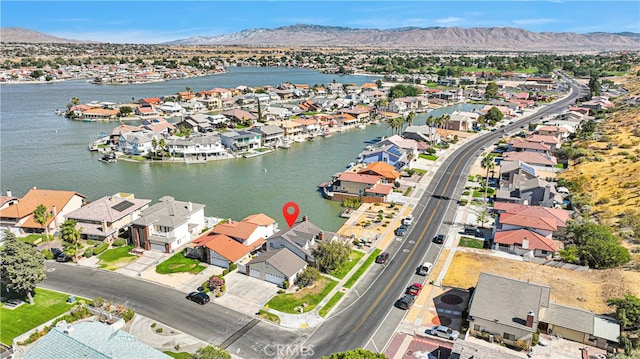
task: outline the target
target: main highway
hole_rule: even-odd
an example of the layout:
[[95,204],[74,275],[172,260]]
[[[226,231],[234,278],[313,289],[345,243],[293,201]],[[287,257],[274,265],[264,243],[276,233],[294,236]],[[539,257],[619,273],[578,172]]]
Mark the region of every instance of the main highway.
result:
[[[441,233],[455,218],[456,202],[473,161],[481,154],[481,148],[494,142],[504,135],[500,130],[483,134],[464,144],[447,158],[424,191],[414,209],[415,220],[407,235],[393,242],[387,250],[393,255],[385,266],[374,266],[348,293],[341,304],[321,326],[311,329],[287,330],[212,302],[204,306],[199,306],[186,300],[184,293],[158,284],[102,270],[82,268],[58,263],[47,263],[47,277],[42,287],[90,298],[100,296],[128,306],[137,312],[207,342],[222,346],[230,352],[243,358],[310,357],[316,358],[336,352],[359,348],[382,351],[403,319],[405,311],[395,308],[393,303],[400,298],[409,283],[426,279],[415,275],[416,268],[425,261],[435,262],[441,250],[441,245],[432,244],[431,240],[437,233]],[[584,92],[580,86],[571,81],[572,92],[569,96],[544,107],[533,115],[521,119],[505,127],[505,131],[515,131],[523,125],[563,110]]]

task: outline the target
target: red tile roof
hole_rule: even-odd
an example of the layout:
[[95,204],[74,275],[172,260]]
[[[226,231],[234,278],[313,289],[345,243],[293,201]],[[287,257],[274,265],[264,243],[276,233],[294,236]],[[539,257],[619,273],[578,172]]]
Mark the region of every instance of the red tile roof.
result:
[[[69,191],[52,190],[32,188],[25,196],[19,199],[17,203],[1,210],[0,211],[0,217],[19,219],[28,217],[21,227],[30,228],[43,228],[40,224],[35,222],[32,215],[33,211],[41,204],[45,206],[49,212],[55,206],[59,214],[63,209],[74,196],[79,196],[85,199],[85,196],[75,192]],[[54,219],[53,215],[47,221],[46,225],[49,225]]]
[[211,232],[206,232],[206,234],[193,241],[193,243],[199,246],[205,246],[233,263],[237,262],[252,251],[260,246],[264,243],[264,239],[262,238],[254,242],[249,246],[245,245],[230,237],[223,234],[215,234]]
[[367,166],[357,172],[359,174],[367,174],[379,176],[384,178],[388,180],[394,181],[400,177],[400,172],[396,171],[394,166],[381,161],[370,163]]
[[555,218],[557,227],[566,227],[566,223],[569,218],[569,213],[562,209],[553,208],[538,206],[531,206],[514,203],[500,202],[494,202],[494,211],[542,217]]
[[385,184],[377,184],[372,187],[367,189],[365,189],[365,193],[373,193],[378,194],[389,195],[393,190],[393,186]]
[[504,161],[514,161],[519,160],[528,164],[533,165],[555,166],[557,163],[556,157],[552,156],[548,156],[542,153],[536,152],[524,151],[522,152],[505,152],[502,157]]
[[276,221],[272,218],[262,213],[257,213],[259,214],[254,214],[246,217],[246,218],[241,221],[254,224],[261,226],[269,226],[275,223]]
[[520,214],[506,213],[500,213],[499,220],[500,224],[507,224],[520,227],[544,230],[553,231],[557,231],[558,229],[556,222],[553,218],[545,217],[532,216]]
[[378,183],[381,179],[379,176],[360,174],[349,172],[343,172],[338,179],[341,181],[370,184],[372,185]]
[[[519,229],[517,230],[503,231],[495,233],[494,238],[495,243],[510,245],[515,245],[524,249],[536,249],[553,252],[557,250],[556,244],[553,240],[526,229]],[[526,246],[523,246],[526,240]]]

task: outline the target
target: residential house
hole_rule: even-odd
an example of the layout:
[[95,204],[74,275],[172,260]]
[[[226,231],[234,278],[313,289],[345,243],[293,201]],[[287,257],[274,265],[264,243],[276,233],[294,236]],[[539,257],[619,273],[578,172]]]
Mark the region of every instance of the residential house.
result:
[[385,202],[387,198],[393,191],[393,185],[387,184],[385,179],[376,175],[361,174],[350,172],[342,172],[332,180],[329,190],[325,195],[332,200],[341,201],[347,198],[358,197],[363,203],[378,203]]
[[298,123],[302,125],[303,133],[311,135],[320,135],[322,131],[323,127],[319,119],[313,118],[297,118],[293,120],[293,121]]
[[480,111],[481,114],[486,115],[491,108],[496,107],[503,115],[506,118],[513,116],[513,112],[512,109],[506,106],[485,105]]
[[208,135],[185,138],[178,137],[169,138],[166,142],[167,151],[175,158],[181,158],[186,161],[190,160],[197,161],[205,161],[215,159],[227,158],[229,155],[228,151],[222,143],[221,136],[216,134],[206,134]]
[[401,176],[400,172],[396,171],[394,166],[381,161],[373,162],[368,164],[363,168],[357,171],[358,174],[361,174],[377,176],[385,179],[386,183],[395,183]]
[[494,212],[498,213],[498,217],[494,226],[494,233],[501,231],[520,229],[528,229],[551,239],[554,234],[563,232],[566,228],[569,215],[566,211],[562,209],[505,202],[495,202],[493,208]]
[[282,119],[286,119],[292,116],[292,112],[288,108],[272,106],[269,106],[265,111],[266,113],[274,115],[277,118]]
[[174,131],[175,131],[176,127],[162,118],[151,118],[142,120],[142,124],[138,127],[143,131],[154,132],[166,137],[167,136]]
[[114,119],[118,116],[120,112],[118,109],[100,108],[96,108],[94,107],[81,112],[80,117],[81,119],[90,120],[94,120],[98,121],[103,120],[109,120]]
[[548,286],[483,272],[481,272],[470,302],[468,320],[472,333],[489,333],[502,339],[506,344],[513,345],[519,340],[530,341],[534,333],[539,330],[544,333],[561,337],[565,339],[606,349],[610,347],[615,348],[619,342],[620,330],[619,326],[613,319],[595,314],[581,309],[555,303],[550,300],[552,289]]
[[398,135],[393,135],[378,142],[375,146],[380,146],[395,145],[406,152],[408,157],[410,153],[413,159],[417,159],[419,154],[424,152],[430,146],[425,142],[417,141],[413,139],[408,138],[404,138]]
[[[41,189],[33,187],[21,198],[11,200],[11,204],[4,208],[0,209],[0,226],[4,227],[17,234],[32,233],[44,233],[46,227],[51,234],[63,223],[66,215],[71,212],[78,209],[84,205],[87,197],[74,191],[68,191]],[[33,211],[40,205],[44,205],[50,215],[43,226],[35,221]]]
[[359,154],[359,162],[366,164],[381,161],[389,164],[393,166],[398,170],[404,167],[408,162],[407,153],[395,144],[390,144],[376,147],[368,148]]
[[129,125],[123,123],[113,129],[110,135],[110,142],[113,144],[118,144],[120,137],[124,134],[135,132],[141,132],[145,131],[144,129],[139,126],[135,126]]
[[536,143],[540,143],[549,146],[549,151],[553,152],[557,151],[560,147],[561,141],[558,137],[554,136],[543,135],[535,134],[530,134],[525,139],[526,141]]
[[245,123],[249,121],[253,122],[257,120],[257,116],[254,115],[244,110],[238,109],[232,109],[221,113],[225,116],[235,123]]
[[[235,221],[229,220],[224,223],[220,223],[200,236],[192,243],[201,250],[199,257],[207,263],[224,268],[228,268],[232,263],[242,266],[249,262],[259,251],[264,250],[265,239],[275,233],[278,228],[277,222],[273,219],[263,214],[258,214],[249,216],[241,221]],[[244,266],[240,270],[244,273]]]
[[551,149],[550,146],[542,142],[538,142],[530,141],[523,139],[513,139],[509,144],[507,151],[524,152],[533,152],[548,155]]
[[[280,248],[280,249],[268,251],[259,255],[251,260],[245,267],[245,274],[252,277],[256,278],[281,286],[289,288],[294,284],[298,274],[307,266],[307,262],[298,256],[293,252],[287,248]],[[283,283],[287,282],[286,286]]]
[[477,124],[478,119],[480,114],[476,112],[465,112],[455,110],[450,116],[450,120],[446,124],[446,128],[450,130],[461,131],[471,131]]
[[419,142],[437,143],[441,140],[441,136],[437,132],[436,128],[431,126],[423,125],[411,125],[406,128],[403,133],[402,137],[415,140]]
[[519,160],[533,166],[544,167],[555,167],[557,164],[557,160],[555,156],[548,155],[543,153],[537,152],[523,151],[525,152],[504,152],[502,155],[502,161],[514,161]]
[[159,112],[158,112],[150,105],[139,105],[134,108],[134,114],[142,118],[147,117],[155,117],[159,116]]
[[500,250],[518,255],[532,255],[536,257],[549,258],[559,249],[554,240],[527,229],[512,230],[496,232],[493,239],[493,249]]
[[284,132],[283,136],[288,139],[293,139],[303,134],[304,130],[304,125],[298,122],[291,120],[282,120],[280,121],[272,121],[267,124],[279,126]]
[[539,178],[532,178],[512,183],[509,187],[501,188],[496,195],[496,201],[505,201],[514,203],[518,203],[526,205],[541,206],[554,208],[559,206],[562,202],[562,196],[557,191],[554,184]]
[[278,126],[272,125],[266,125],[259,128],[261,135],[262,143],[262,147],[275,147],[278,143],[282,141],[284,137],[284,130]]
[[567,137],[568,133],[563,127],[555,126],[556,125],[552,126],[546,125],[548,126],[541,126],[537,128],[536,129],[536,133],[539,135],[556,137],[561,139]]
[[168,116],[181,116],[184,114],[185,110],[180,104],[175,102],[168,101],[166,102],[165,102],[156,109],[158,109],[163,113]]
[[134,336],[120,329],[116,329],[111,325],[97,321],[84,321],[71,324],[61,321],[22,355],[22,359],[34,359],[58,357],[63,358],[125,359],[136,359],[140,358],[151,359],[170,359],[171,357],[156,349],[141,342]]
[[537,178],[537,174],[535,168],[520,160],[512,161],[500,161],[499,172],[499,189],[507,189],[512,187],[516,184],[529,179]]
[[358,122],[362,123],[365,122],[369,122],[371,118],[371,109],[370,107],[360,106],[355,106],[354,108],[341,110],[340,113],[344,114],[348,114],[356,118]]
[[222,143],[225,147],[234,152],[250,150],[260,148],[262,144],[261,137],[260,133],[249,130],[240,130],[236,131],[228,131],[221,134]]
[[335,233],[322,230],[310,221],[305,214],[301,221],[296,222],[290,228],[281,230],[266,239],[266,248],[267,252],[285,248],[291,251],[298,257],[310,264],[315,264],[315,259],[313,255],[313,251],[320,242],[331,242],[336,240],[340,240],[339,236]]
[[214,128],[213,124],[209,115],[201,114],[194,114],[185,116],[183,120],[177,123],[176,123],[175,127],[178,128],[184,127],[185,129],[189,129],[196,132],[204,133],[209,132],[213,132]]
[[129,155],[137,155],[142,156],[150,153],[154,151],[153,145],[153,140],[159,140],[162,136],[154,132],[148,132],[133,132],[120,134],[116,146],[117,150]]
[[70,219],[76,221],[76,228],[81,229],[81,235],[83,239],[105,241],[111,241],[123,235],[133,221],[139,217],[141,211],[145,210],[148,206],[151,200],[147,199],[136,199],[133,194],[119,193],[109,196],[105,196],[88,203],[82,207],[65,215],[65,219]]
[[192,237],[197,235],[201,232],[205,225],[204,214],[204,209],[206,205],[189,202],[179,201],[170,196],[165,196],[159,199],[159,202],[151,206],[140,213],[140,217],[134,220],[131,227],[131,237],[128,242],[135,247],[141,247],[147,250],[154,250],[166,253],[173,253],[178,248],[190,242]]

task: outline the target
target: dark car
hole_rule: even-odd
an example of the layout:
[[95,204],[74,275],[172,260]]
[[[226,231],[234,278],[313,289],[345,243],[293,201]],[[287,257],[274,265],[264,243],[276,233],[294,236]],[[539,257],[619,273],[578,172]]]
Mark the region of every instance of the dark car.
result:
[[375,262],[381,264],[386,263],[389,257],[389,253],[387,252],[382,252],[381,254],[377,256]]
[[72,257],[64,253],[61,253],[55,258],[57,262],[68,262],[72,260]]
[[400,236],[404,236],[407,232],[407,227],[404,225],[403,225],[399,227],[395,230],[395,235]]
[[479,229],[471,227],[466,227],[463,232],[465,235],[469,235],[477,237],[484,237],[482,233]]
[[56,258],[62,254],[63,254],[63,250],[62,250],[59,248],[51,248],[50,250],[53,255],[53,258]]
[[433,243],[439,244],[443,244],[445,240],[445,235],[443,234],[439,234],[433,238]]
[[209,302],[210,301],[210,297],[204,292],[192,292],[188,294],[186,298],[192,301],[201,305],[203,305]]
[[414,302],[415,302],[416,296],[409,294],[405,294],[401,299],[396,302],[396,306],[401,309],[407,310],[410,309]]

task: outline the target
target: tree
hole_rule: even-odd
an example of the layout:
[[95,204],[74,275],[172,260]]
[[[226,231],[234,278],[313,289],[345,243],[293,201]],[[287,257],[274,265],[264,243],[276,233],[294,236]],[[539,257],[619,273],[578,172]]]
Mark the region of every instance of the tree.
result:
[[609,307],[615,307],[616,310],[615,317],[623,330],[634,330],[640,327],[640,298],[628,294],[621,298],[608,299],[607,303]]
[[120,117],[125,117],[133,113],[133,109],[129,106],[121,106],[119,109],[119,113]]
[[158,156],[157,155],[158,141],[154,136],[151,141],[151,145],[154,153],[154,157]]
[[593,74],[590,79],[588,85],[590,91],[590,95],[591,97],[596,96],[600,96],[601,92],[601,86],[597,75]]
[[483,205],[482,210],[477,214],[477,218],[476,219],[478,223],[480,223],[482,228],[484,228],[484,223],[487,223],[492,218],[491,214],[486,206],[487,205]]
[[49,234],[48,227],[47,223],[49,219],[53,217],[52,213],[48,211],[46,207],[41,203],[33,212],[33,218],[36,223],[40,224],[44,231],[44,235],[46,240],[48,244],[49,250],[51,250],[51,245],[49,239]]
[[75,252],[74,254],[75,258],[76,263],[78,259],[78,249],[79,241],[81,237],[82,229],[76,227],[77,222],[72,219],[66,219],[61,226],[61,236],[63,240],[71,244],[75,244]]
[[160,148],[162,157],[162,160],[164,160],[164,156],[166,147],[167,146],[166,142],[164,138],[161,138],[158,143],[158,147]]
[[493,170],[495,167],[495,163],[491,154],[487,154],[482,158],[481,163],[481,168],[486,169],[485,184],[485,201],[487,196],[489,184],[489,172]]
[[44,260],[43,255],[30,245],[19,241],[13,233],[6,231],[4,237],[4,245],[0,251],[0,281],[5,284],[8,289],[22,296],[26,296],[31,304],[34,303],[32,294],[36,286],[46,279]]
[[325,273],[329,273],[348,261],[351,250],[349,243],[343,243],[339,241],[333,241],[331,242],[321,242],[313,252],[315,258],[320,270]]
[[386,359],[386,356],[382,353],[376,353],[363,349],[359,348],[355,349],[349,351],[336,353],[332,354],[328,356],[323,356],[322,359]]
[[408,114],[407,118],[405,122],[410,126],[412,125],[416,115],[417,114],[413,111],[412,111]]
[[609,227],[599,225],[592,222],[585,222],[579,223],[575,221],[570,221],[567,225],[565,241],[576,247],[577,264],[586,265],[592,268],[601,269],[614,267],[628,262],[632,259],[628,249],[618,244]]
[[497,84],[495,82],[491,81],[487,83],[485,90],[485,98],[488,99],[494,99],[498,97],[499,88]]
[[485,121],[489,123],[490,125],[494,125],[498,122],[502,120],[504,116],[503,114],[496,106],[490,108],[485,116]]
[[392,132],[392,135],[396,134],[397,131],[398,135],[401,131],[402,127],[404,123],[404,119],[401,117],[394,117],[396,118],[391,118],[387,119],[387,123],[389,128],[391,128]]
[[192,359],[230,359],[231,357],[230,353],[229,353],[223,349],[216,346],[208,345],[208,346],[200,348],[194,353],[189,357]]
[[314,281],[320,277],[320,272],[315,268],[310,266],[306,266],[300,273],[296,278],[296,284],[301,288],[303,288],[312,285]]

